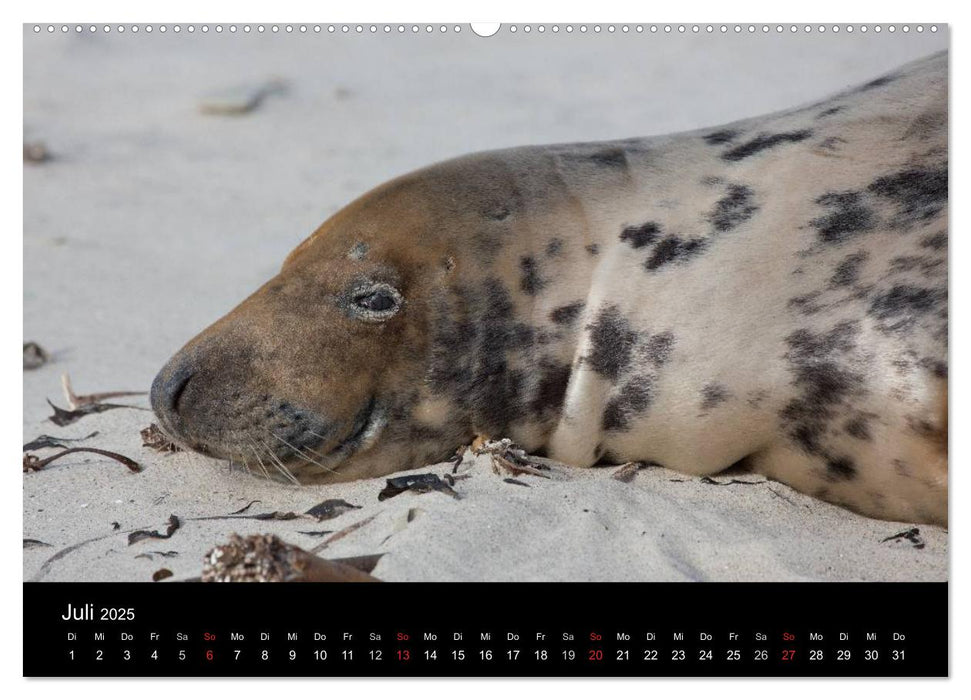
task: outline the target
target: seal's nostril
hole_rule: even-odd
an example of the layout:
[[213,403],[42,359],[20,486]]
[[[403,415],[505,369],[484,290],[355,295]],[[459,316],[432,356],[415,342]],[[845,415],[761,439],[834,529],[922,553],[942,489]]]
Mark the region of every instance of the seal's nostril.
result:
[[153,410],[161,417],[165,415],[177,415],[179,401],[191,379],[195,374],[195,368],[190,365],[186,364],[171,370],[167,367],[160,372],[153,382],[150,399]]

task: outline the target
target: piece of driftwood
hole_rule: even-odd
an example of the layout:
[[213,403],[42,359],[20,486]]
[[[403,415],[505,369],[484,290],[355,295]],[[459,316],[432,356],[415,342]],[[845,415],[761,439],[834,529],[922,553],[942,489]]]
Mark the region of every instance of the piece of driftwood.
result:
[[232,533],[228,543],[213,548],[205,557],[201,578],[202,582],[374,582],[378,579],[350,565],[324,559],[293,545],[288,544],[275,535],[263,534],[244,537]]
[[68,448],[56,454],[46,458],[41,459],[30,453],[25,453],[23,457],[23,472],[30,472],[39,471],[52,462],[61,458],[69,454],[78,453],[91,453],[110,458],[121,463],[134,473],[140,472],[142,468],[138,463],[123,455],[113,452],[96,448],[79,447],[75,448]]

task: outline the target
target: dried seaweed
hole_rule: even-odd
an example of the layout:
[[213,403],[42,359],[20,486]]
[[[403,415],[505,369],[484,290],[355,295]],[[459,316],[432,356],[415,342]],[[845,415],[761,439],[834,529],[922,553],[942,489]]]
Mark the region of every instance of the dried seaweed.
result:
[[491,456],[493,472],[499,475],[501,469],[513,476],[527,474],[548,479],[552,477],[542,472],[550,470],[548,466],[533,462],[525,452],[509,439],[491,440],[479,435],[470,448],[476,455],[487,454]]
[[[775,496],[785,501],[794,506],[798,506],[798,504],[794,501],[783,494],[770,487],[766,488]],[[804,504],[802,505],[809,510],[811,510],[808,505]]]
[[302,515],[291,511],[272,511],[274,512],[269,512],[257,514],[250,516],[240,516],[240,517],[263,521],[268,520],[285,521],[294,520],[302,517]]
[[733,478],[726,481],[718,481],[706,476],[700,479],[700,482],[706,484],[719,486],[740,485],[755,485],[767,483],[769,480],[765,479],[754,481],[748,481],[735,479]]
[[451,474],[456,474],[459,467],[463,462],[464,456],[461,447],[459,451],[450,461],[452,466]]
[[268,96],[285,93],[287,88],[287,83],[280,79],[273,79],[262,83],[241,85],[221,90],[204,97],[199,104],[200,112],[207,115],[240,116],[251,112],[260,106]]
[[443,478],[449,486],[454,486],[455,482],[471,478],[471,474],[458,474],[444,473]]
[[172,550],[168,551],[155,551],[140,553],[133,558],[137,559],[144,558],[150,560],[154,560],[155,555],[164,558],[174,558],[179,556],[179,552]]
[[328,499],[314,506],[306,511],[305,515],[312,517],[319,522],[325,520],[333,519],[353,509],[360,509],[361,507],[349,503],[340,499]]
[[48,543],[35,539],[23,538],[23,549],[32,549],[46,547],[51,547],[52,545]]
[[612,473],[611,478],[626,483],[631,482],[634,478],[638,470],[637,462],[628,462],[620,467]]
[[65,372],[61,378],[65,398],[71,410],[75,410],[88,405],[99,404],[105,399],[132,396],[144,395],[148,392],[140,391],[116,391],[85,395],[76,395],[73,391],[69,375]]
[[23,370],[31,370],[39,368],[48,362],[50,357],[46,350],[34,341],[23,342]]
[[625,463],[612,473],[612,478],[625,483],[632,481],[636,475],[638,471],[645,469],[662,467],[659,463],[651,461],[634,461]]
[[23,455],[23,472],[30,472],[37,471],[44,468],[52,462],[68,454],[86,452],[100,455],[114,460],[119,462],[128,468],[130,472],[137,473],[141,471],[141,466],[133,460],[120,454],[113,452],[96,448],[78,447],[76,448],[68,448],[56,454],[44,459],[40,459],[34,455],[28,453]]
[[181,523],[178,517],[174,514],[169,516],[165,533],[164,534],[156,530],[152,531],[146,530],[136,530],[128,534],[128,546],[146,539],[170,539],[173,535],[180,527]]
[[513,478],[505,478],[502,480],[506,483],[527,487],[530,487],[530,485],[526,483]]
[[914,527],[907,530],[899,532],[881,540],[881,543],[891,541],[895,543],[900,543],[906,541],[911,543],[915,549],[921,549],[925,548],[926,544],[920,534],[919,528]]
[[94,437],[98,435],[99,431],[95,431],[84,437],[78,438],[67,438],[51,436],[44,434],[23,445],[23,452],[47,448],[66,448],[65,443],[83,441]]
[[433,491],[439,491],[458,499],[462,497],[435,473],[423,474],[411,475],[387,479],[385,488],[378,495],[378,500],[382,501],[398,495],[406,491],[412,491],[416,493],[427,493]]
[[244,513],[253,505],[262,501],[256,500],[252,500],[246,505],[237,511],[233,511],[230,515],[239,515]]
[[142,446],[150,448],[160,452],[177,452],[182,450],[182,448],[170,440],[162,431],[156,423],[151,423],[148,427],[141,430],[140,435],[142,439]]
[[71,424],[90,414],[99,413],[118,408],[137,408],[139,407],[117,404],[89,404],[81,407],[75,410],[67,410],[60,408],[55,405],[48,399],[48,403],[54,411],[54,415],[50,416],[49,420],[59,426],[63,427]]
[[330,534],[334,532],[333,530],[319,530],[315,531],[296,531],[301,534],[313,537],[321,537]]
[[526,464],[522,464],[512,461],[501,455],[492,455],[494,472],[499,473],[497,467],[501,467],[506,472],[515,476],[526,474],[536,476],[543,478],[550,479],[550,475],[543,472],[543,470],[548,471],[548,467],[538,465]]

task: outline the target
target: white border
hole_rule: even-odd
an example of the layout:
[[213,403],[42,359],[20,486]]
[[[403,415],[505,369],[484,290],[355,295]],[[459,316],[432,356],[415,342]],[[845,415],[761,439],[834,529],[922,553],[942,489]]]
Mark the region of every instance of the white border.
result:
[[[74,20],[148,23],[173,18],[204,22],[246,19],[294,20],[325,19],[331,22],[396,22],[417,20],[466,24],[470,20],[531,22],[628,22],[641,18],[654,23],[757,19],[801,23],[883,23],[919,19],[952,24],[951,183],[961,183],[966,153],[959,123],[967,123],[965,78],[968,73],[961,42],[961,28],[951,3],[932,0],[907,3],[889,0],[879,6],[820,0],[797,5],[766,2],[713,2],[653,4],[608,0],[529,3],[517,0],[465,3],[426,0],[354,2],[341,5],[289,0],[202,5],[199,1],[171,0],[158,8],[117,0],[89,0],[83,3],[56,0],[39,5],[4,8],[2,51],[5,101],[2,158],[4,166],[5,230],[3,241],[4,328],[22,328],[22,199],[22,167],[13,135],[22,131],[22,23]],[[378,692],[402,698],[491,698],[494,694],[555,692],[558,697],[583,697],[606,691],[614,698],[659,693],[699,693],[756,697],[814,698],[821,693],[874,694],[881,700],[933,693],[934,697],[967,696],[971,641],[967,641],[969,605],[957,588],[968,579],[969,566],[960,531],[963,507],[969,501],[967,491],[951,497],[951,681],[774,681],[636,680],[492,681],[260,681],[248,680],[148,682],[140,681],[25,681],[5,686],[6,691],[29,693],[32,698],[58,698],[79,692],[96,698],[168,699],[171,694],[233,693],[234,698],[263,698],[270,694],[310,693],[355,698],[361,693]],[[16,472],[12,447],[20,443],[22,402],[7,400],[0,408],[6,467],[3,492],[9,500],[2,511],[6,550],[4,554],[11,567],[3,581],[3,600],[18,602],[7,618],[22,617],[21,553],[11,535],[21,530],[21,474]],[[967,373],[960,362],[951,364],[951,465],[964,466],[968,440],[959,421],[967,394]],[[952,357],[969,357],[966,328],[967,284],[960,274],[953,274],[951,298]],[[3,679],[22,676],[22,639],[13,628],[0,638]],[[959,271],[967,256],[961,235],[951,238],[952,271]],[[960,231],[962,198],[951,197],[951,229]],[[960,469],[952,469],[952,495],[962,483]],[[5,355],[5,373],[20,368],[14,357]],[[23,386],[19,376],[5,378],[4,386]],[[4,346],[11,355],[17,339],[8,338]],[[952,193],[958,193],[960,185],[952,184]]]

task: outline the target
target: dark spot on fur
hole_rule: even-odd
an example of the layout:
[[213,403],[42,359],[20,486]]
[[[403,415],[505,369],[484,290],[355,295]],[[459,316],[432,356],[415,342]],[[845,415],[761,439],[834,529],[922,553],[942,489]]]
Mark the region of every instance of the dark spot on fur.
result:
[[760,208],[752,203],[753,193],[749,187],[742,185],[730,185],[727,189],[727,194],[715,204],[713,210],[708,217],[716,231],[723,232],[731,230],[749,219]]
[[862,195],[858,192],[849,191],[838,193],[827,193],[817,199],[816,203],[831,209],[830,213],[822,217],[812,220],[810,224],[817,229],[819,237],[824,243],[842,243],[863,232],[871,229],[874,224],[874,217],[872,211],[862,203]]
[[757,390],[749,393],[747,402],[750,407],[754,408],[758,408],[768,396],[768,392],[764,390]]
[[836,457],[828,460],[826,465],[828,475],[834,479],[843,480],[850,480],[856,477],[857,473],[857,469],[853,460],[847,457]]
[[919,363],[921,367],[930,371],[938,378],[947,379],[948,375],[948,366],[946,362],[934,359],[935,358],[922,358]]
[[582,311],[585,305],[581,300],[570,304],[555,308],[550,312],[549,317],[552,322],[561,325],[568,325],[573,323]]
[[602,418],[602,430],[623,430],[627,429],[632,418],[646,410],[650,405],[652,397],[652,379],[644,375],[636,375],[630,379],[618,393],[607,402]]
[[547,286],[547,281],[541,278],[537,261],[533,256],[523,256],[520,260],[520,267],[521,271],[520,286],[523,292],[531,296],[534,296]]
[[554,236],[548,243],[545,249],[546,256],[552,258],[559,256],[563,252],[564,243],[563,239]]
[[450,396],[462,410],[454,421],[475,424],[480,430],[494,434],[504,434],[527,414],[523,393],[531,390],[531,375],[520,368],[527,353],[535,347],[537,334],[534,329],[516,319],[515,310],[508,290],[500,280],[488,277],[477,287],[458,289],[454,297],[446,297],[437,302],[432,330],[430,356],[426,377],[431,390]]
[[629,242],[632,248],[636,249],[641,248],[655,241],[660,234],[660,225],[653,221],[647,222],[639,226],[633,226],[625,227],[620,235],[620,240]]
[[922,287],[906,284],[897,284],[887,291],[876,296],[871,303],[869,310],[870,315],[882,321],[881,330],[888,331],[908,330],[917,322],[918,318],[938,309],[942,304],[946,305],[946,289],[938,289]]
[[860,251],[849,255],[840,262],[835,269],[829,283],[831,287],[845,287],[855,284],[858,280],[861,269],[868,257],[867,251]]
[[710,145],[719,145],[727,143],[733,140],[738,134],[738,132],[734,130],[722,130],[710,133],[704,136],[705,142]]
[[593,153],[587,156],[591,161],[601,166],[619,168],[625,168],[628,166],[626,152],[620,148],[608,148]]
[[859,440],[870,441],[872,438],[869,425],[870,416],[865,414],[861,414],[849,420],[844,424],[844,428],[847,434]]
[[724,386],[716,383],[709,383],[703,387],[701,393],[702,397],[701,410],[707,412],[730,398],[731,394]]
[[863,92],[886,85],[895,80],[896,76],[891,76],[883,76],[867,83],[858,88],[857,92]]
[[511,212],[507,207],[498,207],[487,212],[485,216],[490,219],[496,221],[503,221],[509,217]]
[[905,226],[931,218],[938,214],[945,205],[948,197],[948,174],[946,165],[936,169],[918,168],[908,169],[889,176],[882,177],[874,181],[868,188],[870,192],[893,201],[899,207],[894,223]]
[[856,347],[855,337],[859,330],[858,322],[844,321],[827,333],[818,334],[806,329],[799,329],[785,338],[790,350],[786,355],[794,379],[792,384],[802,392],[782,409],[781,417],[789,427],[790,436],[808,453],[826,455],[821,440],[829,423],[835,416],[837,407],[850,396],[861,391],[863,386],[863,377],[849,368],[844,357]]
[[811,315],[817,313],[823,309],[823,306],[817,303],[821,294],[818,290],[807,294],[791,298],[786,305],[803,315]]
[[900,256],[893,258],[890,262],[890,272],[901,272],[910,271],[918,268],[923,258],[919,256]]
[[599,244],[589,244],[585,246],[585,250],[591,255],[599,255]]
[[848,142],[841,137],[831,136],[824,139],[817,144],[818,148],[826,151],[835,152],[839,150],[840,144],[844,144]]
[[820,112],[816,117],[818,119],[833,115],[843,110],[845,108],[841,106],[837,106],[826,109]]
[[908,426],[911,430],[922,438],[929,439],[939,440],[943,437],[946,441],[946,435],[943,429],[940,428],[928,421],[914,416],[908,416],[907,419]]
[[791,132],[771,134],[760,134],[750,141],[722,153],[721,159],[732,162],[739,161],[785,143],[798,143],[808,138],[813,134],[809,129]]
[[552,412],[558,413],[562,407],[567,389],[571,373],[571,368],[569,364],[556,364],[545,362],[542,368],[541,377],[534,396],[530,404],[530,408],[533,413],[542,415]]
[[936,233],[928,235],[921,239],[920,243],[921,247],[928,248],[939,251],[947,248],[948,242],[947,231],[941,231]]
[[673,333],[669,331],[653,335],[648,340],[645,347],[645,354],[649,361],[656,367],[660,367],[667,363],[670,358],[675,339]]
[[924,256],[898,256],[890,260],[889,272],[894,273],[914,271],[918,271],[927,276],[932,276],[944,267],[946,261],[940,257]]
[[630,362],[634,346],[638,335],[621,315],[617,306],[608,306],[601,309],[594,322],[587,329],[590,333],[592,348],[590,353],[585,359],[597,373],[612,381],[616,381]]
[[652,254],[645,263],[645,269],[652,271],[670,263],[676,263],[685,261],[703,252],[707,245],[707,241],[702,238],[696,238],[684,240],[677,236],[667,236],[655,245]]
[[855,347],[855,336],[859,330],[859,324],[855,321],[842,321],[826,334],[816,334],[806,329],[800,329],[787,336],[786,341],[790,348],[790,352],[787,356],[797,364],[804,364],[820,360],[836,352],[843,353],[852,351]]

